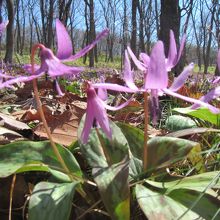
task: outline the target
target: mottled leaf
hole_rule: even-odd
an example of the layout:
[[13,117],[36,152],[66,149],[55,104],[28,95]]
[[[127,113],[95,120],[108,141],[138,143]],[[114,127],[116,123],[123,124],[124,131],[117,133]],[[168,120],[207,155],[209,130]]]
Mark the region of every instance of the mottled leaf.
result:
[[112,219],[119,220],[129,220],[130,218],[130,195],[129,197],[130,192],[128,180],[129,172],[129,160],[125,160],[120,163],[116,164],[115,164],[107,168],[94,168],[93,170],[93,174],[103,201],[108,212]]
[[[57,171],[56,174],[60,173],[62,176],[66,174],[65,173],[54,153],[49,142],[47,141],[40,142],[24,141],[15,142],[5,145],[0,145],[0,177],[5,177],[10,175],[17,171],[19,172],[24,171],[32,171],[36,170],[40,171],[40,170],[44,171],[49,170],[47,171],[54,173],[51,171]],[[57,145],[59,151],[62,157],[71,173],[77,176],[81,177],[82,175],[80,168],[76,160],[69,150],[65,148],[60,145]],[[66,175],[66,176],[68,180],[68,176]]]
[[77,182],[60,184],[47,182],[41,182],[36,185],[32,194],[30,198],[29,204],[28,217],[29,220],[69,220],[70,215],[72,207],[72,202]]
[[182,116],[180,115],[172,115],[168,117],[166,121],[166,125],[165,123],[166,129],[167,129],[171,131],[175,131],[189,128],[193,128],[197,127],[196,123],[191,118]]
[[194,109],[188,108],[174,108],[173,110],[180,113],[188,115],[193,116],[202,120],[204,120],[213,124],[218,125],[219,125],[220,121],[220,114],[215,114],[209,111],[209,109],[205,108],[201,108],[193,110]]
[[148,149],[147,166],[148,170],[152,171],[158,168],[164,167],[174,163],[184,158],[192,149],[193,148],[199,145],[199,143],[183,139],[170,137],[153,137],[155,138],[151,138],[148,142]]
[[[142,210],[146,216],[149,220],[165,220],[178,219],[187,209],[186,207],[165,195],[158,193],[160,192],[153,191],[141,185],[137,184],[135,188],[136,197],[139,204]],[[191,211],[190,211],[184,216],[183,220],[195,219],[199,216],[197,214]]]

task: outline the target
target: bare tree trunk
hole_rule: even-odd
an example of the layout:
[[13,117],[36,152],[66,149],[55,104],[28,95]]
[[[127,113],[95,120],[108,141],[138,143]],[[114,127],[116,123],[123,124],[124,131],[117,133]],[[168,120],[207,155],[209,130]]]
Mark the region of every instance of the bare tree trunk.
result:
[[143,0],[140,3],[138,0],[138,9],[140,18],[139,21],[139,46],[140,52],[145,52],[144,37],[144,4]]
[[169,35],[170,29],[172,29],[175,35],[175,37],[177,44],[179,44],[180,26],[180,13],[179,0],[161,0],[161,6],[160,25],[160,30],[159,39],[163,41],[164,43],[166,57],[168,55],[169,45]]
[[[89,0],[89,3],[88,0],[84,0],[86,5],[89,7],[89,28],[90,26],[89,31],[89,43],[91,43],[95,38],[95,28],[94,11],[94,4],[93,0]],[[96,48],[90,50],[89,53],[89,65],[90,67],[94,67],[95,60],[95,56],[97,59],[97,47],[94,47]]]
[[46,46],[49,48],[53,47],[52,46],[53,40],[53,22],[54,6],[54,0],[50,0],[49,3],[49,7],[48,22],[48,28],[47,26],[48,31],[47,38],[47,42]]
[[6,2],[8,14],[8,18],[9,22],[7,26],[7,30],[6,43],[6,52],[5,56],[4,61],[7,62],[11,63],[13,59],[14,42],[13,28],[14,18],[14,4],[13,0],[7,0]]
[[135,55],[137,55],[136,41],[137,31],[137,26],[136,15],[138,4],[138,0],[132,0],[132,19],[131,17],[132,21],[131,19],[132,27],[131,40],[130,45],[132,50]]

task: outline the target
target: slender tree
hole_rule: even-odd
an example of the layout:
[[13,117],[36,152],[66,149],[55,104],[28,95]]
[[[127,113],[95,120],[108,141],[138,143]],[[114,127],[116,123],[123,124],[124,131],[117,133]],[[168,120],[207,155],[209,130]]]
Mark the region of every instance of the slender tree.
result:
[[11,63],[13,58],[14,42],[13,28],[14,26],[14,1],[12,0],[7,0],[6,3],[8,14],[8,18],[9,22],[7,26],[6,44],[6,52],[5,56],[4,61],[7,62]]

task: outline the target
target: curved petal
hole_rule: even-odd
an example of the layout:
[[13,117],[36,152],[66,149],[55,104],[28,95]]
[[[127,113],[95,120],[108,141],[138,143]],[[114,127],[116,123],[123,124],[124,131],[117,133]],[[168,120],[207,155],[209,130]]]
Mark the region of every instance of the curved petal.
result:
[[134,93],[138,91],[140,90],[138,90],[130,89],[130,88],[116,84],[108,83],[96,83],[91,85],[95,88],[103,88],[109,90],[117,91],[122,92]]
[[75,75],[79,73],[85,69],[82,67],[74,67],[68,66],[59,62],[56,60],[45,60],[46,64],[47,62],[48,70],[48,74],[52,77],[65,75],[69,75],[71,74]]
[[187,67],[185,67],[182,73],[176,78],[172,84],[169,89],[173,91],[174,92],[178,91],[184,84],[189,75],[193,69],[194,67],[194,63],[189,64]]
[[167,61],[167,68],[169,72],[172,68],[173,66],[174,68],[177,58],[177,50],[175,38],[174,34],[172,30],[170,30],[170,36],[169,49]]
[[167,88],[168,84],[168,74],[166,70],[165,61],[164,47],[162,41],[158,41],[153,48],[151,54],[150,58],[150,62],[147,75],[146,74],[146,78],[144,86],[145,89],[160,89]]
[[64,94],[61,89],[57,80],[56,78],[55,81],[56,90],[59,96],[64,96]]
[[[220,95],[220,87],[217,87],[213,89],[205,95],[200,98],[199,100],[203,102],[207,103],[214,99],[218,98]],[[195,109],[200,107],[202,105],[196,104],[195,104],[191,106],[193,107],[191,108]]]
[[[26,64],[22,66],[23,69],[30,74],[32,74],[32,65],[30,64]],[[39,69],[40,69],[41,66],[36,64],[34,66],[35,72]]]
[[133,97],[132,95],[132,97],[122,104],[117,106],[112,106],[108,105],[104,102],[103,101],[103,106],[107,109],[112,111],[116,111],[121,109],[125,107],[132,101]]
[[[98,88],[98,97],[102,99],[100,100],[106,101],[108,97],[107,92],[108,91],[104,88]],[[105,81],[103,76],[100,76],[100,79],[101,83],[104,83]]]
[[132,72],[130,62],[127,51],[126,49],[125,54],[124,66],[123,77],[125,82],[128,87],[134,90],[138,90],[138,89],[134,83],[133,74],[133,70]]
[[110,127],[109,122],[107,115],[106,110],[104,107],[103,103],[104,103],[97,95],[95,99],[94,97],[93,104],[94,117],[98,120],[97,121],[98,123],[102,129],[109,139],[113,138],[112,137],[112,132]]
[[146,68],[143,63],[138,60],[130,48],[131,47],[127,47],[127,49],[128,53],[133,61],[139,70],[140,69],[142,71],[146,71]]
[[87,105],[86,116],[83,129],[81,135],[81,140],[83,144],[86,144],[88,140],[90,132],[91,129],[94,121],[93,106],[90,105],[92,104],[88,101]]
[[74,55],[73,55],[63,61],[72,61],[77,59],[83,56],[93,48],[94,48],[99,41],[104,37],[108,35],[109,31],[109,29],[106,29],[102,31],[96,38],[93,42],[85,47],[77,53]]
[[25,76],[20,76],[6,81],[0,84],[0,89],[11,86],[12,85],[16,83],[18,83],[30,81],[37,78],[41,77],[44,73],[44,72],[41,73],[37,75]]
[[165,93],[174,97],[179,98],[186,101],[191,103],[198,104],[200,106],[206,107],[207,108],[212,112],[215,114],[216,114],[220,113],[220,110],[217,108],[207,103],[203,102],[203,101],[188,97],[181,95],[172,91],[168,89],[163,89],[164,93]]
[[211,83],[216,84],[220,82],[220,77],[218,77]]
[[62,23],[62,22],[57,19],[56,20],[56,28],[57,46],[57,54],[56,56],[61,60],[69,58],[72,54],[73,49],[71,40],[68,33],[66,29]]
[[186,39],[186,34],[184,34],[181,40],[180,47],[179,47],[177,59],[175,65],[179,62],[181,56],[183,51]]
[[150,57],[145,53],[140,53],[139,57],[144,63],[146,67],[148,67],[150,62]]

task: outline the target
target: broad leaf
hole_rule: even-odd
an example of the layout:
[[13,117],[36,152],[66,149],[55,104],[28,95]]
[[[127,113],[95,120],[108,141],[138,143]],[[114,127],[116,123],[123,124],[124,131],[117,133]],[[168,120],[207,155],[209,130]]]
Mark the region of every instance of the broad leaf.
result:
[[125,160],[120,163],[116,164],[115,164],[107,168],[94,168],[93,171],[93,175],[97,184],[98,187],[103,201],[108,212],[112,219],[119,220],[129,220],[130,218],[130,196],[128,179],[129,171],[129,160]]
[[[160,192],[153,191],[141,185],[137,184],[135,190],[137,200],[142,210],[146,216],[149,220],[157,220],[161,219],[165,220],[178,219],[183,213],[187,211],[186,207],[165,195],[158,193]],[[191,219],[195,219],[199,216],[197,214],[191,211],[190,211],[181,219],[186,220]]]
[[182,116],[180,115],[172,115],[168,117],[166,121],[166,125],[165,123],[166,129],[167,129],[171,131],[175,131],[189,128],[193,128],[197,127],[196,123],[191,118]]
[[69,220],[70,215],[72,206],[72,202],[77,182],[60,184],[47,182],[40,182],[40,183],[36,185],[32,194],[30,198],[28,215],[30,220]]
[[151,171],[155,170],[155,169],[164,167],[174,163],[184,158],[192,149],[193,148],[199,145],[199,143],[183,139],[170,137],[154,137],[148,141],[148,148],[147,167],[149,171]]
[[202,120],[204,120],[211,123],[215,125],[219,125],[220,123],[220,114],[215,114],[209,111],[209,109],[205,108],[200,108],[195,110],[188,108],[174,108],[173,110],[180,113],[188,115],[193,116]]
[[[29,171],[35,171],[33,170],[42,171],[47,171],[51,172],[56,171],[57,176],[62,175],[61,180],[65,174],[67,180],[68,178],[56,157],[53,151],[49,142],[47,141],[40,142],[24,141],[19,142],[15,142],[5,145],[0,146],[0,177],[5,177],[10,175],[16,172]],[[70,172],[76,176],[81,177],[82,175],[80,168],[76,160],[69,150],[57,144],[58,149]]]
[[208,187],[210,188],[219,189],[220,187],[220,179],[219,181],[220,176],[219,171],[214,171],[212,172],[208,172],[201,174],[191,176],[187,177],[181,178],[178,180],[167,182],[158,182],[147,180],[145,181],[150,185],[165,191],[168,193],[173,190],[180,189],[190,189],[202,192],[203,191]]
[[211,219],[215,216],[214,220],[215,219],[220,219],[220,200],[216,197],[209,195],[210,194],[187,189],[176,189],[178,190],[173,190],[167,195],[176,201],[182,204],[188,208],[187,213],[186,211],[185,217],[190,210],[191,210],[195,212],[205,219]]

